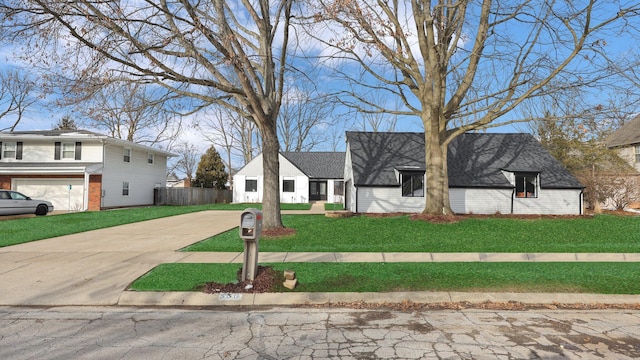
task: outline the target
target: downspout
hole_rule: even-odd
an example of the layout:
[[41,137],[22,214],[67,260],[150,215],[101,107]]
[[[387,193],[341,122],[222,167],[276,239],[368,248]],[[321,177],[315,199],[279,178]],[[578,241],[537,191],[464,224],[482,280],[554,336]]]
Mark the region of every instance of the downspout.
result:
[[355,209],[354,213],[358,213],[358,187],[354,185],[355,195],[355,200],[354,209]]
[[584,202],[584,198],[583,196],[584,192],[584,188],[583,187],[579,195],[579,215],[583,215]]
[[514,214],[514,206],[515,192],[515,188],[516,187],[512,188],[511,205],[511,209],[510,214]]
[[90,175],[87,169],[87,167],[84,167],[84,171],[83,200],[83,211],[87,211],[89,206],[90,180],[89,182],[90,176]]
[[100,177],[100,209],[98,210],[102,210],[104,206],[104,197],[105,193],[104,186],[104,176],[106,164],[106,142],[103,138],[100,141],[102,145],[102,157],[101,161],[102,165],[102,173]]

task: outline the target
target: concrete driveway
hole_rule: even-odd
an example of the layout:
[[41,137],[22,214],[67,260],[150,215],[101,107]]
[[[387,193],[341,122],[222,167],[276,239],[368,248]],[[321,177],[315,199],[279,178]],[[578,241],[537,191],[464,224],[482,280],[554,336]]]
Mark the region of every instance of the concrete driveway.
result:
[[0,249],[0,305],[115,305],[124,289],[134,280],[161,263],[176,262],[191,255],[176,250],[238,226],[240,211],[204,211],[86,232],[7,247]]

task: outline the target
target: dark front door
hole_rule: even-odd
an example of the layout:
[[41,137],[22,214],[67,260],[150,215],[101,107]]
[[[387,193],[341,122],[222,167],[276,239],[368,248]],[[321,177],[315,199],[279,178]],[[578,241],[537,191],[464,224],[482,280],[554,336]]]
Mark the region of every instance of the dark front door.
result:
[[310,193],[309,197],[310,201],[325,200],[327,200],[327,182],[325,181],[310,181]]

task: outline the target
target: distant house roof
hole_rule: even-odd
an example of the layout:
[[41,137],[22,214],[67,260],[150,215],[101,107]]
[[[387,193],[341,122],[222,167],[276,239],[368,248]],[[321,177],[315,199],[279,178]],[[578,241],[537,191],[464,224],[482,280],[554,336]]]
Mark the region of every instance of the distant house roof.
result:
[[44,130],[24,131],[0,132],[0,139],[31,139],[56,138],[65,141],[79,141],[87,139],[94,139],[97,141],[104,141],[108,143],[124,146],[129,146],[133,148],[137,148],[141,150],[155,153],[165,155],[169,157],[177,155],[170,152],[149,146],[128,141],[86,130],[76,129],[74,130]]
[[344,170],[345,152],[283,152],[282,155],[311,179],[341,179],[344,175]]
[[640,115],[632,120],[626,123],[617,130],[610,135],[606,140],[606,146],[609,148],[631,145],[640,143]]
[[[457,137],[450,144],[448,150],[449,187],[513,187],[504,175],[502,171],[517,172],[541,172],[540,180],[542,188],[583,188],[582,184],[529,134],[468,133]],[[347,141],[349,145],[354,175],[354,184],[362,186],[398,186],[396,172],[413,170],[422,172],[426,170],[424,139],[424,133],[347,132]]]

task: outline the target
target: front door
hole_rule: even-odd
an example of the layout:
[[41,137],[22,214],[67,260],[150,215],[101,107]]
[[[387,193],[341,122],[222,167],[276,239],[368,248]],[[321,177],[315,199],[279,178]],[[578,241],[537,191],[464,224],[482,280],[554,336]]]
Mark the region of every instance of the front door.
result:
[[310,201],[325,200],[327,200],[327,182],[325,181],[310,181],[309,187],[310,189],[310,193],[309,197]]

